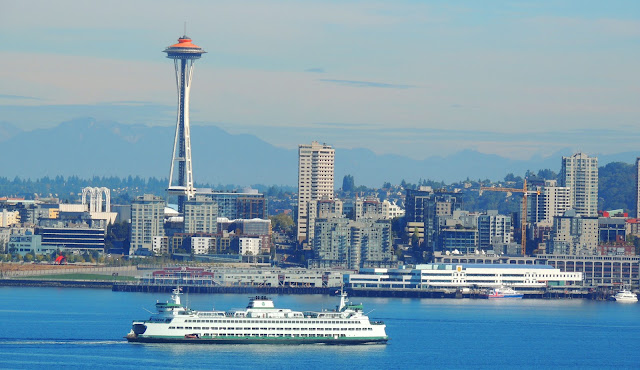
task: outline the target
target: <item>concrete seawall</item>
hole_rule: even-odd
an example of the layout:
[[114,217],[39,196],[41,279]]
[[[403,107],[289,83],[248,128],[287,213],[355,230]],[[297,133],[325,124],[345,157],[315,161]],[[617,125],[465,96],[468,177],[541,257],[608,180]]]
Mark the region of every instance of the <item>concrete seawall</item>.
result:
[[[118,292],[136,292],[169,293],[174,289],[174,285],[135,284],[109,281],[69,280],[43,280],[21,279],[0,279],[0,286],[29,287],[97,288],[108,289]],[[250,295],[277,294],[287,295],[292,294],[316,294],[333,295],[340,288],[334,287],[302,287],[240,286],[181,285],[183,292],[209,294],[246,294]],[[467,293],[455,291],[408,289],[344,288],[350,297],[377,297],[400,298],[481,298],[480,293],[475,291]],[[540,291],[538,292],[525,293],[524,299],[581,299],[604,300],[609,296],[600,292]]]

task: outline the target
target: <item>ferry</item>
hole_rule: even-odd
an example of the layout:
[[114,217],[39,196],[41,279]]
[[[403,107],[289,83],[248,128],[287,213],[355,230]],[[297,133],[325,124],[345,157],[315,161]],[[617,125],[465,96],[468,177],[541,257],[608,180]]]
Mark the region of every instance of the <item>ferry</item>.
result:
[[157,312],[147,320],[134,321],[130,333],[125,337],[128,342],[155,343],[190,343],[231,344],[246,343],[293,344],[312,343],[335,344],[361,344],[386,343],[389,339],[386,333],[386,325],[380,321],[370,321],[368,316],[363,312],[363,305],[350,303],[345,292],[340,291],[340,302],[334,311],[325,310],[317,312],[301,312],[288,309],[276,308],[272,300],[263,295],[251,298],[245,310],[219,311],[196,311],[182,305],[180,297],[182,293],[179,288],[173,290],[170,301],[156,303]]
[[627,302],[629,303],[638,302],[638,299],[636,294],[631,292],[631,291],[624,289],[611,296],[609,299],[613,301],[620,302]]
[[514,298],[519,299],[523,298],[523,294],[518,292],[513,289],[509,287],[501,287],[497,288],[490,289],[481,297],[491,299]]

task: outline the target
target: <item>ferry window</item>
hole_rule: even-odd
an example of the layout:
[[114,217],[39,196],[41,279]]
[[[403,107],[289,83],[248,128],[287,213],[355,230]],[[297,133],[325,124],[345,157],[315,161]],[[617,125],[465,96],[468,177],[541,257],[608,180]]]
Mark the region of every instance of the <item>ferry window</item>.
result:
[[184,327],[175,327],[178,329],[184,329]]

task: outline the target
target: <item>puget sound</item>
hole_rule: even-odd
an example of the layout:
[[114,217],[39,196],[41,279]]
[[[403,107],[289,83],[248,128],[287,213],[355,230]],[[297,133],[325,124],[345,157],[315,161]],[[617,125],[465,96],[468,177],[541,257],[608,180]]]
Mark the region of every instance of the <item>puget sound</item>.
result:
[[[287,345],[250,344],[244,345],[152,344],[129,343],[123,338],[130,330],[132,320],[147,319],[157,301],[166,301],[170,295],[165,293],[119,292],[103,289],[78,289],[46,287],[0,287],[2,326],[0,333],[0,369],[55,368],[163,368],[174,369],[197,368],[282,368],[287,369],[316,368],[365,369],[435,368],[439,369],[500,368],[638,368],[640,364],[639,338],[640,322],[640,305],[582,299],[529,299],[505,300],[353,297],[352,302],[362,302],[370,319],[385,321],[390,339],[388,344],[339,346],[317,344]],[[246,306],[248,296],[244,294],[185,294],[182,302],[195,309],[234,309]],[[302,311],[335,308],[337,297],[326,295],[271,295],[276,307],[296,309]]]

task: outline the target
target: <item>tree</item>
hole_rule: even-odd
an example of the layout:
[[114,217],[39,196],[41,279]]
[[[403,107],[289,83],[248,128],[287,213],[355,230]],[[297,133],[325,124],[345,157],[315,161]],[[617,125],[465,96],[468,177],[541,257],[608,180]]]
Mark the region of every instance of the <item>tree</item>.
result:
[[292,217],[288,214],[284,213],[279,214],[274,216],[269,217],[272,223],[273,229],[285,233],[287,233],[291,231],[295,225]]
[[349,192],[354,190],[355,186],[354,177],[351,175],[345,175],[343,179],[343,181],[342,190],[345,192]]

